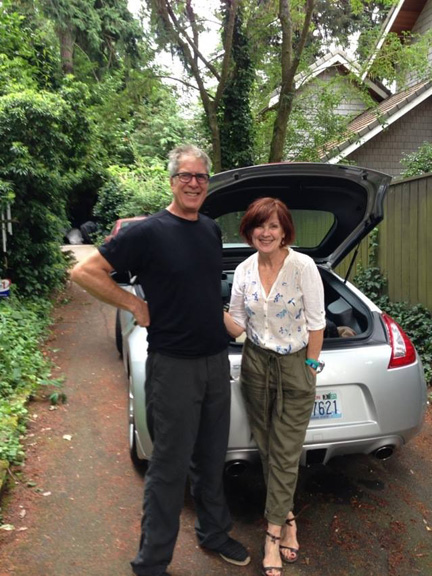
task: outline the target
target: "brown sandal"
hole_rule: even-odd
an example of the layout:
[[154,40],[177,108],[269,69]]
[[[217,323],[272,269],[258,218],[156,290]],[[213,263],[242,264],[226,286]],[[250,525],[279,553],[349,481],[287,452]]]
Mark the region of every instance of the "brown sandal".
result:
[[[262,576],[269,576],[268,572],[272,571],[276,571],[278,572],[278,576],[282,576],[282,572],[283,568],[279,566],[278,567],[272,566],[263,566],[261,572]],[[278,537],[272,534],[268,531],[266,531],[266,536],[270,537],[272,543],[275,544],[279,539],[280,541],[280,536]],[[263,548],[263,559],[265,555],[265,545]]]

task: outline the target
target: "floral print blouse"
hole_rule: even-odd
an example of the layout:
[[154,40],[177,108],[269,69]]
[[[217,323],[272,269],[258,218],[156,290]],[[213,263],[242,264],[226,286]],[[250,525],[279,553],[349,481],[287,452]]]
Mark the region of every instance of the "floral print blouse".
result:
[[308,345],[308,332],[325,328],[325,313],[323,284],[318,270],[313,260],[309,256],[296,252],[291,247],[280,271],[268,295],[267,296],[261,283],[258,268],[258,253],[253,254],[235,269],[229,312],[235,322],[245,329],[247,336],[254,344],[281,354],[295,353]]

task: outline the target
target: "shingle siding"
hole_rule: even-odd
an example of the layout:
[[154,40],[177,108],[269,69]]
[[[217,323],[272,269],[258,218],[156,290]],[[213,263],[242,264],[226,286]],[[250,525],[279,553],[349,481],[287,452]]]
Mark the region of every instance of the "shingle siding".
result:
[[339,73],[336,68],[331,68],[325,70],[299,90],[297,98],[319,100],[319,92],[324,89],[333,91],[333,93],[341,98],[340,104],[335,108],[334,113],[344,116],[354,117],[366,110],[367,106],[359,88],[348,77]]
[[424,8],[420,14],[412,30],[413,34],[423,34],[432,28],[432,0],[428,0],[428,1]]
[[400,162],[404,154],[409,154],[417,150],[424,141],[432,142],[432,97],[428,99],[391,125],[378,135],[363,145],[347,158],[358,165],[385,172],[393,176],[399,176],[404,169]]

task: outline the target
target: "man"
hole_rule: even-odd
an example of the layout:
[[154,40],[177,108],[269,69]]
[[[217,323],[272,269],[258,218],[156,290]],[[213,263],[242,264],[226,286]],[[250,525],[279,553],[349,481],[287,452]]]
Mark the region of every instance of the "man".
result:
[[[223,491],[223,468],[228,439],[230,411],[230,382],[227,349],[228,337],[224,327],[221,293],[222,258],[220,229],[214,221],[198,213],[207,193],[211,163],[207,155],[195,146],[185,145],[170,152],[168,166],[173,199],[168,208],[125,230],[72,270],[72,279],[100,300],[131,312],[139,325],[148,328],[148,354],[145,383],[147,419],[153,442],[153,452],[146,477],[142,529],[139,552],[131,564],[136,576],[164,576],[171,560],[179,528],[179,519],[183,503],[185,485],[188,473],[197,514],[196,531],[199,543],[202,547],[218,553],[224,560],[239,565],[248,565],[250,558],[244,546],[227,536],[232,524]],[[146,302],[120,288],[110,277],[112,270],[131,271],[137,277],[144,290]]]

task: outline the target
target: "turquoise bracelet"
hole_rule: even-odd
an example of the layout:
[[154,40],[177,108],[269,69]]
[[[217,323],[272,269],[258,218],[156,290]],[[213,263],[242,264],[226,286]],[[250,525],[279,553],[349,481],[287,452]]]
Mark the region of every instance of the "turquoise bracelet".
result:
[[314,369],[317,373],[321,372],[324,369],[325,363],[318,360],[306,358],[305,363],[306,364]]

